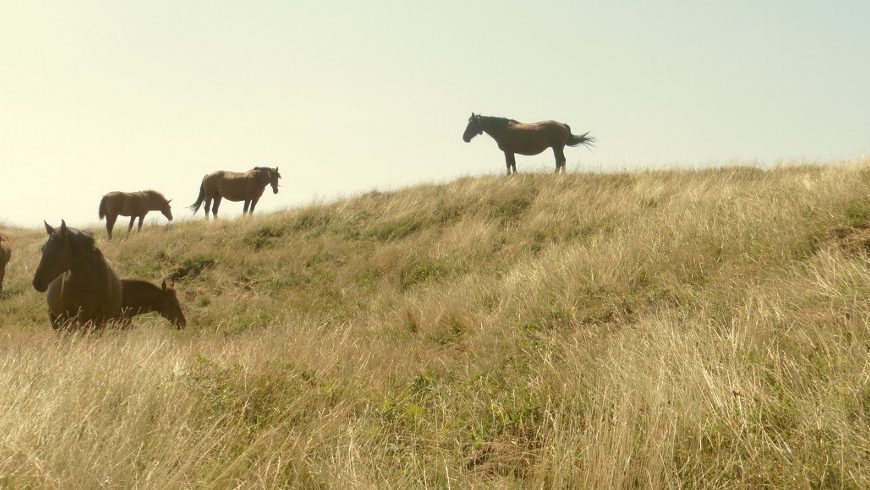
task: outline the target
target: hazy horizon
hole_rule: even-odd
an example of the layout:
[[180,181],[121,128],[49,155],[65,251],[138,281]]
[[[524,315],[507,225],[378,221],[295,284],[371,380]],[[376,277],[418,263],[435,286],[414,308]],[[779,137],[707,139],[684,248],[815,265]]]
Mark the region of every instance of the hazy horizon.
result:
[[[852,1],[823,5],[813,2],[733,2],[729,4],[541,2],[531,6],[518,2],[399,4],[391,2],[265,2],[252,7],[228,2],[85,2],[42,4],[0,1],[0,224],[33,227],[66,219],[70,226],[96,225],[98,199],[107,192],[155,189],[172,199],[175,218],[188,218],[203,175],[216,170],[242,171],[258,165],[279,166],[283,178],[278,196],[267,190],[257,207],[257,213],[364,192],[504,171],[503,155],[487,135],[465,144],[460,138],[470,112],[529,121],[555,119],[570,124],[575,133],[588,131],[599,140],[595,149],[567,148],[568,171],[721,165],[729,162],[828,161],[870,155],[870,34],[864,24],[870,16],[870,3]],[[519,172],[554,170],[551,151],[516,159]],[[223,202],[221,216],[239,216],[243,204]],[[157,212],[145,221],[166,223]],[[127,223],[123,216],[115,226],[118,233]]]

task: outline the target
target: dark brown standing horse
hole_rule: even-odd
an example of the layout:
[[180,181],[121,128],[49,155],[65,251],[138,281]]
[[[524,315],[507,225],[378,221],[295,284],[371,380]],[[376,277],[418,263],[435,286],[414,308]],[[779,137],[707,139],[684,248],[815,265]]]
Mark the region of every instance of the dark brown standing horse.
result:
[[48,291],[47,300],[51,324],[55,329],[77,326],[92,328],[99,328],[111,321],[119,319],[122,297],[121,282],[108,261],[95,245],[93,237],[86,232],[68,228],[63,220],[59,231],[44,223],[49,238],[42,248],[42,256],[34,276],[33,285],[38,292]]
[[153,210],[160,211],[171,222],[173,218],[170,203],[160,192],[149,190],[131,193],[119,192],[110,192],[102,197],[99,207],[99,219],[106,218],[106,226],[108,237],[112,238],[112,231],[118,215],[131,217],[127,232],[129,234],[137,217],[138,219],[138,231],[141,231],[144,217],[148,212]]
[[244,201],[243,213],[253,213],[254,209],[266,186],[271,185],[274,194],[278,194],[278,181],[281,177],[278,171],[278,167],[273,168],[265,167],[256,167],[246,172],[241,172],[218,171],[207,175],[203,178],[197,200],[190,208],[196,213],[204,201],[205,205],[205,214],[207,220],[210,209],[216,219],[221,200],[225,198],[231,201]]
[[122,303],[121,310],[125,325],[131,325],[131,319],[135,316],[151,312],[155,312],[173,323],[179,330],[186,326],[186,320],[177,298],[175,289],[164,280],[159,287],[145,280],[131,279],[122,279]]
[[521,123],[511,119],[478,115],[472,114],[463,135],[464,142],[470,142],[472,138],[485,132],[497,142],[498,146],[505,154],[508,175],[516,172],[515,154],[530,155],[538,155],[547,148],[552,148],[556,159],[556,173],[564,173],[566,162],[563,150],[565,146],[591,145],[594,141],[594,137],[589,137],[587,132],[581,135],[573,135],[568,125],[552,120],[533,123]]
[[6,266],[10,260],[12,255],[12,251],[7,236],[1,233],[0,234],[0,293],[3,289],[3,283],[5,275]]

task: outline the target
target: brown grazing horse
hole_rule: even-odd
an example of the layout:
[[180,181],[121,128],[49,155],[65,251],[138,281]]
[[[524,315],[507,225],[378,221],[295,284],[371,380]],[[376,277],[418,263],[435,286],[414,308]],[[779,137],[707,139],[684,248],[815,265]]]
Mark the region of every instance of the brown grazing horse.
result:
[[515,154],[530,155],[538,155],[547,148],[552,148],[556,159],[556,174],[564,173],[566,162],[563,150],[565,146],[590,145],[594,142],[594,138],[588,136],[588,132],[581,135],[572,134],[569,125],[550,120],[533,123],[521,123],[511,119],[478,115],[472,114],[463,135],[463,141],[468,142],[476,136],[485,132],[493,138],[504,153],[507,167],[507,174],[516,173]]
[[3,283],[5,275],[6,266],[10,260],[12,255],[12,251],[7,236],[1,233],[0,234],[0,293],[3,289]]
[[243,213],[253,213],[254,209],[266,186],[271,185],[274,194],[278,194],[278,181],[281,177],[278,171],[278,167],[273,168],[265,167],[256,167],[246,172],[240,172],[218,171],[207,175],[203,178],[197,200],[190,207],[195,215],[201,204],[205,202],[205,214],[207,220],[210,209],[216,219],[221,200],[225,198],[231,201],[244,201]]
[[49,238],[42,248],[42,256],[34,276],[33,285],[38,292],[48,291],[47,300],[52,327],[56,329],[77,326],[96,328],[102,327],[108,322],[119,319],[122,297],[121,282],[108,261],[95,245],[93,237],[86,232],[68,228],[63,221],[58,231],[45,222],[45,228]]
[[159,287],[145,280],[131,279],[122,279],[122,299],[121,312],[124,323],[128,326],[132,324],[131,319],[135,316],[151,312],[155,312],[170,321],[176,328],[181,329],[186,326],[186,320],[177,298],[175,289],[164,280]]
[[110,192],[102,197],[99,207],[99,219],[106,218],[106,226],[108,237],[112,238],[112,231],[118,215],[131,217],[127,232],[129,234],[138,216],[138,231],[141,231],[144,217],[149,211],[156,210],[161,212],[171,222],[173,218],[171,211],[170,200],[166,200],[160,192],[150,190],[130,193],[118,192]]

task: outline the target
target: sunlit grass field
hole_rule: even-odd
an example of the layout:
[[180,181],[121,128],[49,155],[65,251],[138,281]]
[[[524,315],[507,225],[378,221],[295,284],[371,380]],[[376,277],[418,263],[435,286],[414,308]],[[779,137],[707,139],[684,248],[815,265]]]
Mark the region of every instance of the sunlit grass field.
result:
[[106,241],[104,229],[91,230],[122,277],[174,278],[189,324],[180,332],[156,315],[139,317],[133,330],[59,337],[48,325],[45,298],[30,286],[44,231],[7,229],[14,250],[0,302],[0,487],[125,487],[528,488],[797,487],[870,488],[870,159],[819,166],[783,166],[768,170],[740,167],[704,170],[466,178],[444,185],[427,185],[249,218],[151,226],[125,240]]

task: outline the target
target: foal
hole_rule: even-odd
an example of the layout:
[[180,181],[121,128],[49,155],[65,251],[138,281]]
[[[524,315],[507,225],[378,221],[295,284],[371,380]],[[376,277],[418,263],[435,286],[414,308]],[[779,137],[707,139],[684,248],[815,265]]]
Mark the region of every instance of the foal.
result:
[[163,280],[161,288],[147,281],[135,279],[122,279],[122,298],[121,313],[123,318],[122,322],[127,326],[132,324],[131,319],[135,316],[150,312],[156,312],[171,322],[178,330],[186,327],[186,321],[177,298],[175,289]]

